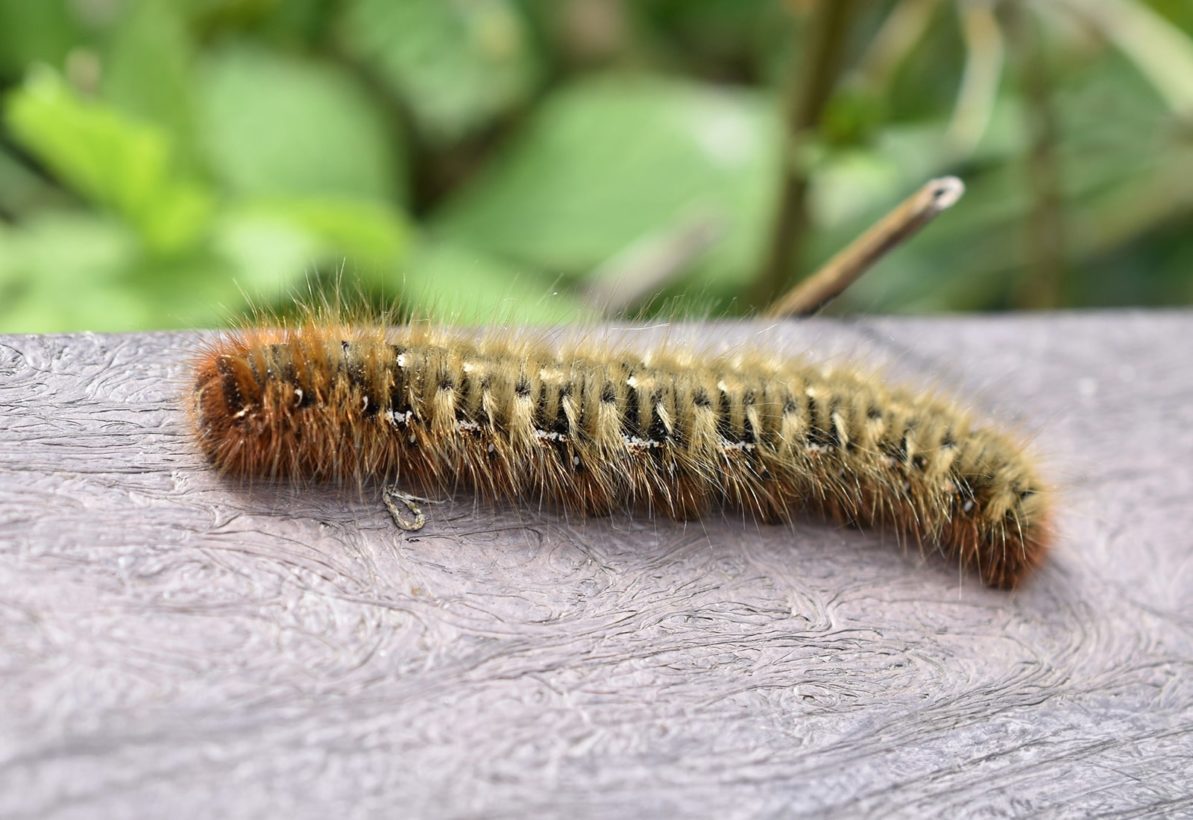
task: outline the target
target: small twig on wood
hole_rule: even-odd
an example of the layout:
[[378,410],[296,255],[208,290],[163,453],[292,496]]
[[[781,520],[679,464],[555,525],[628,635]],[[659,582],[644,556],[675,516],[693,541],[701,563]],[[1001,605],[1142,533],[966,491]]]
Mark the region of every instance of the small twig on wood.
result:
[[809,172],[806,156],[806,144],[818,125],[838,80],[845,53],[848,32],[855,0],[822,0],[817,4],[804,40],[804,59],[792,61],[792,73],[788,83],[789,100],[784,155],[784,177],[765,259],[749,295],[749,303],[763,306],[783,292],[793,277],[809,222],[808,204]]
[[725,220],[715,213],[698,212],[680,218],[675,224],[660,232],[645,236],[603,264],[594,273],[582,296],[587,305],[607,318],[613,318],[650,299],[708,252],[724,236]]
[[407,532],[417,532],[425,526],[426,518],[418,502],[425,502],[429,503],[429,499],[421,499],[403,492],[395,486],[385,487],[382,496],[383,502],[395,523],[399,528]]
[[891,250],[915,234],[943,211],[953,206],[964,193],[964,185],[958,178],[950,176],[931,180],[914,194],[903,201],[883,218],[831,259],[812,275],[798,284],[768,308],[763,315],[772,318],[807,316],[816,312],[841,293]]

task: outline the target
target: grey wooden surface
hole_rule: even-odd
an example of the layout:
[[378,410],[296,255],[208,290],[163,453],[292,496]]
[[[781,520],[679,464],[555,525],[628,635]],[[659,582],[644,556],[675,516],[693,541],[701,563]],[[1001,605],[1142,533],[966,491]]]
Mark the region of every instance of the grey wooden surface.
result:
[[370,493],[238,486],[215,477],[193,449],[179,406],[197,334],[0,337],[0,815],[5,817],[640,816],[1193,815],[1193,312],[805,323],[761,332],[742,324],[688,330],[708,342],[765,344],[882,359],[896,374],[946,385],[1034,438],[1059,486],[1061,541],[1044,572],[1016,593],[993,592],[939,560],[906,554],[878,536],[811,523],[786,528],[722,519],[691,525],[627,518],[578,522],[547,511],[477,509],[467,498],[436,506],[418,537],[399,533]]

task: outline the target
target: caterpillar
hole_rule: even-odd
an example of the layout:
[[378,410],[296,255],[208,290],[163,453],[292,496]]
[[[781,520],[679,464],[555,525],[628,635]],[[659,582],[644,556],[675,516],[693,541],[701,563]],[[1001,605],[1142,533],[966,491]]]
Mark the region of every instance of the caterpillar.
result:
[[862,371],[752,353],[713,357],[665,345],[645,353],[553,344],[503,330],[468,332],[417,324],[392,329],[383,323],[349,324],[311,316],[292,327],[242,329],[206,346],[195,363],[191,416],[199,446],[219,471],[236,476],[340,482],[394,482],[424,493],[450,493],[463,487],[493,501],[551,502],[569,512],[591,517],[627,508],[687,521],[720,508],[738,508],[765,522],[785,522],[805,512],[851,525],[872,526],[947,554],[995,587],[1012,588],[1040,564],[1051,542],[1049,494],[1027,452],[1011,434],[977,422],[950,400],[884,383]]

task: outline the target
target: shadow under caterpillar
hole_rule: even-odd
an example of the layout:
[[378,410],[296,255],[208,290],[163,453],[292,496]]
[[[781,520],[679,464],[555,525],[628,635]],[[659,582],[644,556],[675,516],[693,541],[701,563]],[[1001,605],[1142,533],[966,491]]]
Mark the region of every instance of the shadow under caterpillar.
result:
[[581,515],[602,515],[619,508],[638,508],[679,519],[699,518],[717,507],[738,507],[767,522],[784,522],[805,510],[845,523],[876,526],[944,552],[996,587],[1012,588],[1042,561],[1051,540],[1049,495],[1030,457],[1011,434],[980,424],[950,401],[886,384],[861,372],[760,355],[709,357],[667,346],[638,355],[594,345],[565,349],[497,329],[474,334],[417,325],[399,328],[309,320],[295,328],[240,330],[207,347],[196,362],[193,402],[194,429],[201,447],[219,470],[233,475],[349,482],[396,482],[426,494],[466,487],[489,499],[552,502]]

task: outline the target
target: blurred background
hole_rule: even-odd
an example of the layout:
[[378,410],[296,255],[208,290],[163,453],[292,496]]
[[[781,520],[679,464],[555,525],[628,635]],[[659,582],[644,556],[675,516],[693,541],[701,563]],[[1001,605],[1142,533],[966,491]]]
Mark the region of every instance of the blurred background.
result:
[[309,0],[0,0],[0,331],[123,330],[224,325],[247,304],[281,305],[295,289],[340,277],[348,289],[461,321],[563,322],[600,313],[734,315],[763,306],[934,175],[958,174],[969,188],[962,202],[884,260],[831,307],[834,312],[918,312],[1193,303],[1193,4],[1185,0]]

